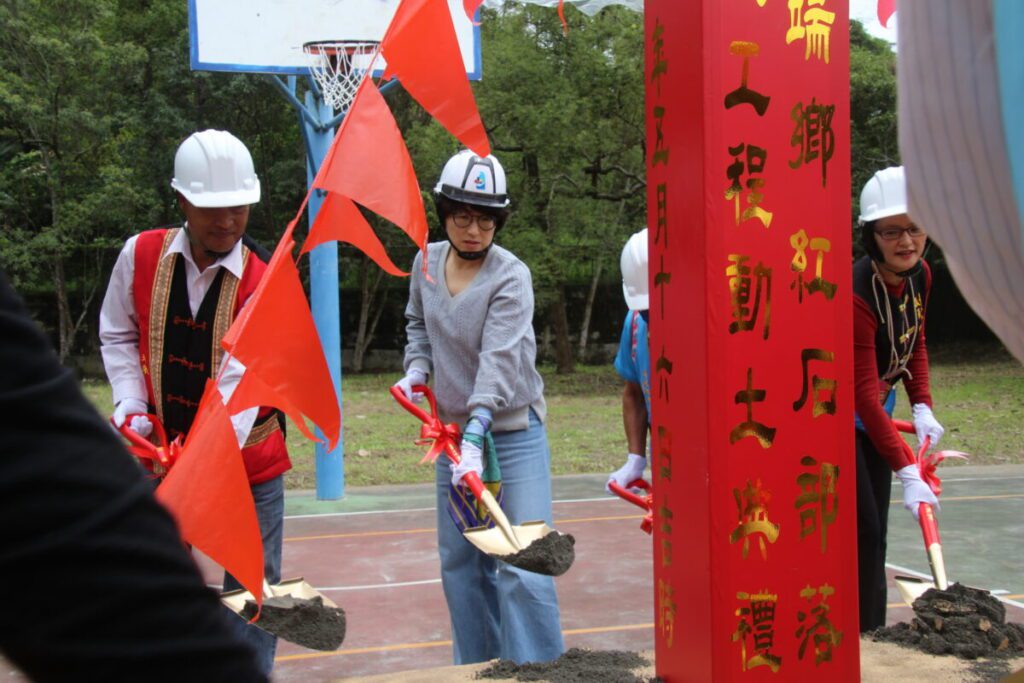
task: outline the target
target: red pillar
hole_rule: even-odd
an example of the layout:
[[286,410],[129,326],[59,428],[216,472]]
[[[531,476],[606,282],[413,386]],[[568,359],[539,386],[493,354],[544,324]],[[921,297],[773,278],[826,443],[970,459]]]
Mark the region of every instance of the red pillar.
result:
[[647,0],[645,8],[649,233],[650,237],[652,400],[652,470],[655,488],[656,673],[667,681],[859,680],[852,381],[851,220],[850,208],[848,7],[846,0]]

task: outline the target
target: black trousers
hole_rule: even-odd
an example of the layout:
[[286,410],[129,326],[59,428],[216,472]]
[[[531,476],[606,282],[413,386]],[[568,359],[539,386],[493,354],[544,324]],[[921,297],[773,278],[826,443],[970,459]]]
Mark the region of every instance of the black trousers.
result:
[[885,566],[887,526],[892,480],[892,470],[888,463],[880,456],[865,432],[855,429],[856,439],[857,508],[860,632],[866,632],[885,625],[887,597]]

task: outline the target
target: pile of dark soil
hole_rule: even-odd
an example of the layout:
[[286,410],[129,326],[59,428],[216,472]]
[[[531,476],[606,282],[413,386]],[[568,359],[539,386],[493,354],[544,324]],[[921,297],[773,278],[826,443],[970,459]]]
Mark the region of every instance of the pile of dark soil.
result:
[[936,655],[953,655],[965,659],[975,659],[979,657],[1018,657],[1024,654],[1024,624],[1005,622],[1005,606],[989,592],[957,584],[952,585],[946,590],[930,589],[912,604],[915,616],[909,624],[905,622],[877,629],[868,635],[874,640],[894,643]]
[[573,564],[575,557],[574,545],[575,541],[574,536],[554,531],[532,542],[525,548],[516,553],[498,557],[503,561],[513,566],[536,573],[553,576],[559,576],[565,573]]
[[[346,619],[344,611],[340,608],[325,605],[319,596],[309,599],[286,596],[277,596],[264,600],[260,618],[253,624],[279,637],[307,648],[324,651],[332,651],[337,649],[343,641],[346,633]],[[249,620],[256,614],[257,606],[254,601],[248,600],[240,615]]]
[[476,674],[476,679],[514,679],[518,681],[542,681],[553,683],[652,683],[646,679],[638,676],[632,672],[650,664],[635,651],[592,651],[573,647],[556,660],[544,663],[527,663],[519,665],[507,660],[499,660]]

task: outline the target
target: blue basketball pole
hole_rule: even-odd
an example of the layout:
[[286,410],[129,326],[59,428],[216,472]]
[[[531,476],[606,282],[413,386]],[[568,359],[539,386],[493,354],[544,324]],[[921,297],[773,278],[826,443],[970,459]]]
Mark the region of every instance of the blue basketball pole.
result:
[[[340,413],[342,409],[342,360],[340,315],[338,253],[338,242],[327,242],[310,251],[310,287],[311,309],[334,387]],[[286,85],[280,78],[273,76],[269,79],[300,113],[300,124],[307,151],[307,183],[310,188],[334,138],[335,127],[342,117],[335,117],[332,108],[324,102],[315,86],[305,94],[305,104],[296,98],[296,77],[289,77]],[[316,495],[318,500],[336,500],[344,496],[344,463],[343,432],[339,432],[339,440],[333,450],[328,450],[325,443],[317,442],[315,446]],[[313,190],[308,205],[309,224],[311,228],[324,198],[323,191]],[[323,440],[322,431],[317,427],[315,435]]]
[[[339,411],[342,416],[342,360],[339,287],[338,252],[337,242],[327,242],[310,251],[310,272],[311,310],[321,342],[335,390]],[[335,129],[344,117],[345,112],[334,115],[332,108],[325,103],[313,80],[309,79],[310,88],[305,95],[305,102],[300,102],[296,96],[297,78],[289,75],[286,82],[277,76],[268,76],[269,80],[298,111],[307,154],[307,184],[310,189],[316,175],[334,139]],[[318,500],[335,500],[344,497],[344,466],[343,431],[339,431],[339,441],[333,450],[328,450],[323,441],[315,444],[316,495]],[[308,204],[309,224],[311,228],[324,198],[323,191],[314,190]],[[382,93],[395,86],[398,79],[393,79],[379,87]],[[315,432],[318,438],[324,438],[318,427]]]

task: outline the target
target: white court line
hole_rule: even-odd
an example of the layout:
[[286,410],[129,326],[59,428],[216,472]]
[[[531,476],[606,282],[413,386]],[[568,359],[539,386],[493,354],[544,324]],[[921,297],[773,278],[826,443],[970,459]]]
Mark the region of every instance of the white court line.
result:
[[[379,510],[304,514],[294,515],[286,515],[283,519],[300,519],[325,517],[340,517],[366,515],[393,514],[399,513],[420,512],[434,511],[436,509],[432,506],[430,507]],[[602,497],[575,499],[557,500],[553,501],[553,505],[576,503],[599,502],[604,501],[610,502],[619,501],[620,499],[610,496],[602,496]]]
[[[970,482],[1002,481],[1019,480],[1024,480],[1024,476],[992,477],[974,477],[954,478],[950,476],[942,476],[941,479],[943,484],[955,482],[957,483]],[[893,484],[899,483],[898,479],[894,479]],[[942,474],[941,468],[938,473]]]
[[366,590],[386,588],[396,588],[410,586],[437,584],[441,582],[440,578],[435,579],[390,583],[362,585],[322,587],[316,587],[320,591],[349,591]]

